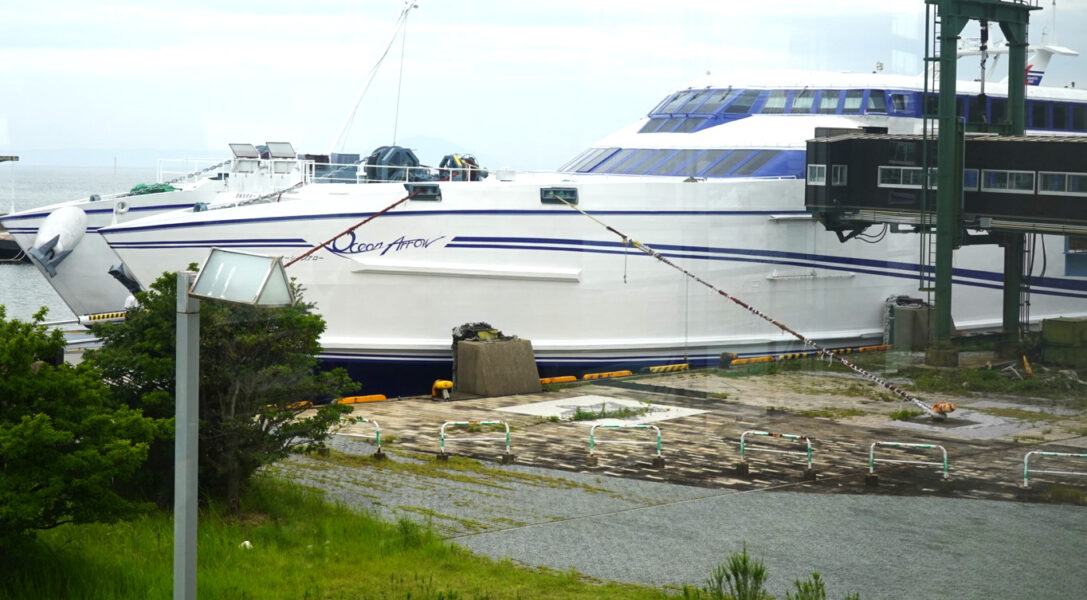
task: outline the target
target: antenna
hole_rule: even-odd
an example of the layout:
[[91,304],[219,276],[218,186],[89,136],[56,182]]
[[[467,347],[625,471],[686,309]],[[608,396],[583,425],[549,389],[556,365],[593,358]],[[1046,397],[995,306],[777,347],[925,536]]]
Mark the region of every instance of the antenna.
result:
[[358,95],[354,104],[337,135],[329,150],[329,154],[338,149],[342,149],[345,142],[345,137],[351,125],[357,111],[380,66],[388,54],[401,29],[405,25],[408,14],[413,8],[418,8],[418,4],[412,0],[407,0],[396,22],[393,35],[381,56],[371,69],[365,85]]

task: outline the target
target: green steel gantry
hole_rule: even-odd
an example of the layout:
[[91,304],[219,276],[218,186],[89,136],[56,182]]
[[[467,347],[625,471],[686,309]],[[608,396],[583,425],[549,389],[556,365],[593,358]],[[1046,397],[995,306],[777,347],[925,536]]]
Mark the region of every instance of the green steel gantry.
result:
[[[937,184],[934,344],[927,354],[929,364],[957,364],[957,355],[951,346],[952,257],[954,249],[962,243],[961,228],[963,125],[956,115],[957,42],[964,27],[971,20],[998,23],[1009,45],[1007,124],[995,124],[989,129],[1007,135],[1023,135],[1025,130],[1026,55],[1029,12],[1039,9],[1036,0],[925,0],[927,4],[936,6],[939,25],[939,72]],[[1023,277],[1024,233],[1000,233],[1004,252],[1003,323],[1005,341],[1013,343],[1018,340],[1020,302]]]

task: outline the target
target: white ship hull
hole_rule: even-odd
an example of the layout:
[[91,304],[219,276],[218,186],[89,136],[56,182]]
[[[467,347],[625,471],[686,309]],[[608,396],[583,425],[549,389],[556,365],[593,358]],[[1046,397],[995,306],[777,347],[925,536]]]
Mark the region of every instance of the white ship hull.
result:
[[[346,364],[433,364],[449,368],[452,328],[465,323],[484,321],[506,332],[531,340],[541,369],[550,373],[682,361],[715,365],[721,352],[752,353],[798,348],[796,339],[641,252],[591,220],[566,206],[540,203],[540,186],[577,187],[581,208],[807,336],[832,346],[882,342],[887,297],[917,294],[918,239],[912,235],[887,235],[880,244],[842,243],[804,212],[801,180],[727,180],[680,183],[673,179],[640,180],[560,174],[502,182],[443,183],[441,202],[412,201],[342,237],[335,236],[406,195],[402,184],[309,186],[273,204],[166,215],[108,229],[102,233],[144,286],[162,274],[203,260],[211,247],[229,247],[291,259],[334,237],[333,243],[287,268],[329,324],[321,342],[327,359]],[[1002,251],[990,247],[965,249],[956,255],[954,318],[960,329],[1000,327]],[[1033,288],[1032,318],[1087,314],[1087,288],[1074,281]]]

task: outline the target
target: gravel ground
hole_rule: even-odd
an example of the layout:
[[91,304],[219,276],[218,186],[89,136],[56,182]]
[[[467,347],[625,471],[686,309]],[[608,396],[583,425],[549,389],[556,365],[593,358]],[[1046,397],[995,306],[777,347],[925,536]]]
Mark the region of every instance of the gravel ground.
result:
[[[562,570],[573,569],[592,578],[661,586],[701,585],[715,564],[745,544],[751,553],[763,559],[770,573],[770,591],[782,599],[792,580],[817,571],[826,578],[831,599],[855,591],[864,599],[999,598],[1084,598],[1087,580],[1081,556],[1087,547],[1087,511],[1083,507],[949,498],[872,495],[804,494],[782,490],[742,490],[712,489],[514,465],[506,466],[455,459],[437,469],[432,457],[391,454],[388,462],[346,466],[296,457],[278,469],[301,483],[321,487],[333,498],[388,519],[407,518],[430,524],[438,534],[479,554]],[[334,449],[347,454],[370,454],[372,447],[361,441],[337,438]]]

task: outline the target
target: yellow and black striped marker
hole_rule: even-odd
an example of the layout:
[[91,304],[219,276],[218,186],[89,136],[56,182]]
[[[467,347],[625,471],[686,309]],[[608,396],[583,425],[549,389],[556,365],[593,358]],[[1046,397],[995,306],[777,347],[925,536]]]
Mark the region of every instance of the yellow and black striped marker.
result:
[[680,371],[685,371],[689,369],[689,363],[682,363],[679,364],[652,366],[648,367],[648,372],[653,373],[671,372]]

